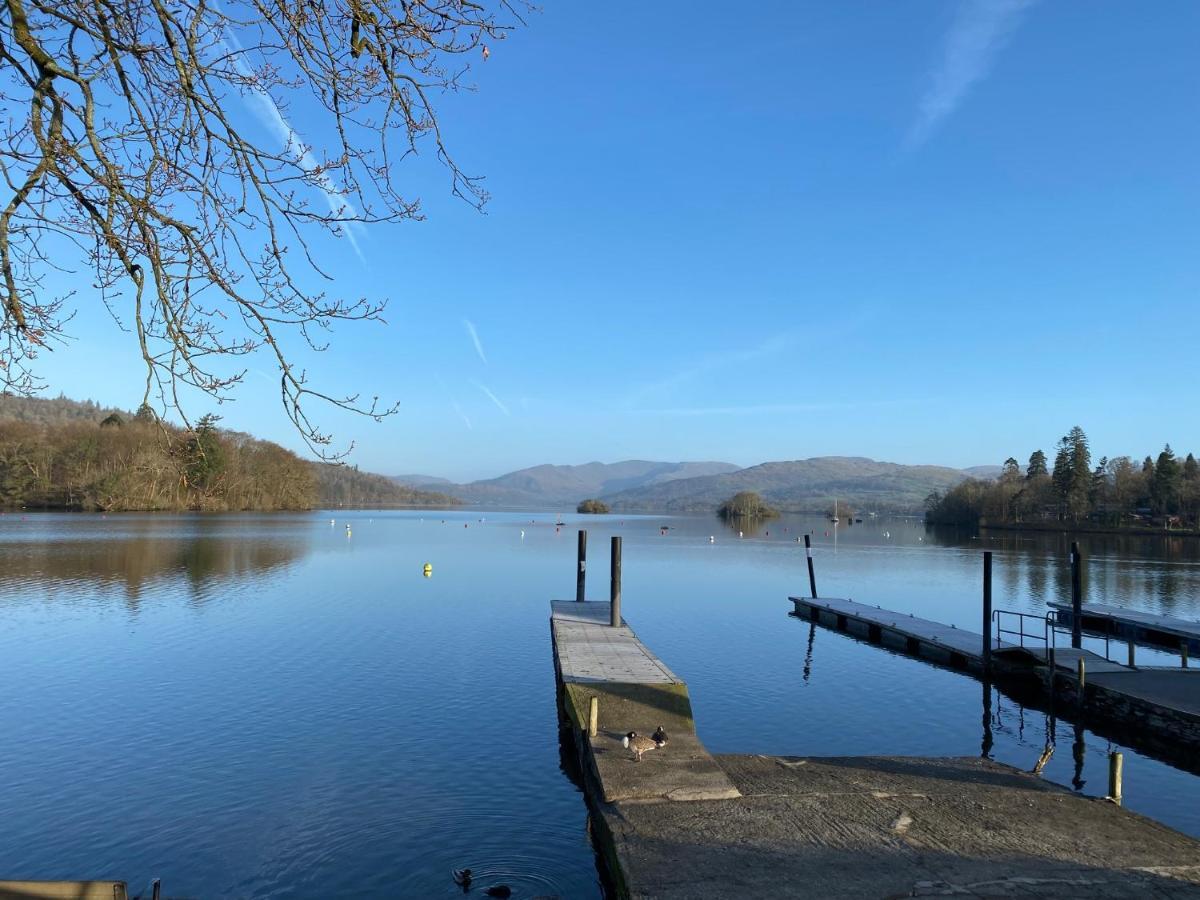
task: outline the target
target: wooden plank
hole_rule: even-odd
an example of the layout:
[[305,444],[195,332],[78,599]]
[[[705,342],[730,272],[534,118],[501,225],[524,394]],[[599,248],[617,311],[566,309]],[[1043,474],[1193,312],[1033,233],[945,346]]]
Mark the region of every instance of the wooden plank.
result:
[[0,881],[0,900],[126,900],[127,896],[126,883],[117,881]]

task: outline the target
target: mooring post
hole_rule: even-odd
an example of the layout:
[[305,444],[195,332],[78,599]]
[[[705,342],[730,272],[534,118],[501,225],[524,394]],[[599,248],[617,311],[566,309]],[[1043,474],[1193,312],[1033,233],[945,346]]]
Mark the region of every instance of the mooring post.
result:
[[810,534],[804,534],[804,540],[811,595],[814,600],[817,596],[817,592],[815,578],[814,566],[811,549]]
[[1071,553],[1072,625],[1072,647],[1079,650],[1082,645],[1082,592],[1081,571],[1082,563],[1078,543],[1072,542]]
[[1135,644],[1133,640],[1130,640],[1128,644],[1128,668],[1135,668]]
[[1123,753],[1116,751],[1109,754],[1109,785],[1108,798],[1117,805],[1122,805]]
[[992,551],[985,551],[983,557],[983,645],[982,649],[984,674],[989,673],[991,669],[992,635]]
[[1187,639],[1181,641],[1180,645],[1181,657],[1181,664],[1183,668],[1188,668],[1189,664],[1189,649]]
[[160,900],[161,892],[161,879],[154,879],[152,882],[152,900]]
[[598,708],[599,704],[598,697],[592,695],[589,700],[588,734],[590,738],[595,738],[598,733]]
[[578,533],[577,574],[577,585],[576,602],[583,602],[585,598],[586,560],[587,531],[581,529]]
[[611,540],[610,593],[610,626],[615,627],[620,627],[622,618],[620,606],[621,602],[621,557],[622,537],[614,535]]

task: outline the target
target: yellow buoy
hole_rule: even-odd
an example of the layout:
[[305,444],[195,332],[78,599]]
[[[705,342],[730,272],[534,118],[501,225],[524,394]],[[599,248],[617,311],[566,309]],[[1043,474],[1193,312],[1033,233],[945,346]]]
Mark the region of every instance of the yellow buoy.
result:
[[432,566],[429,562],[423,565],[423,573],[424,577],[430,577],[432,573]]

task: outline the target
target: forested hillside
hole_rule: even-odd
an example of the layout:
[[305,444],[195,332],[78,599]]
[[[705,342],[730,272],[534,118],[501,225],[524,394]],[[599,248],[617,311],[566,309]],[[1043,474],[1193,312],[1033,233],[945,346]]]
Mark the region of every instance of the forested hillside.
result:
[[355,507],[393,505],[398,506],[435,506],[442,507],[458,505],[461,501],[454,497],[434,491],[417,490],[385,476],[361,471],[354,467],[317,462],[318,492],[321,506],[333,506]]
[[347,467],[313,463],[276,444],[219,428],[216,417],[205,416],[190,430],[159,422],[147,408],[134,415],[64,398],[52,400],[0,397],[0,507],[120,511],[139,510],[268,510],[305,509],[320,505],[441,505],[456,502],[444,496],[408,489],[385,478]]
[[1058,441],[1052,467],[1042,449],[1034,451],[1023,470],[1016,458],[1008,458],[997,481],[967,481],[944,493],[934,492],[927,500],[927,519],[932,523],[1026,527],[1041,527],[1058,523],[1116,528],[1129,527],[1200,528],[1200,466],[1191,452],[1181,461],[1168,444],[1155,458],[1147,456],[1140,463],[1130,457],[1102,458],[1093,464],[1088,438],[1078,425]]

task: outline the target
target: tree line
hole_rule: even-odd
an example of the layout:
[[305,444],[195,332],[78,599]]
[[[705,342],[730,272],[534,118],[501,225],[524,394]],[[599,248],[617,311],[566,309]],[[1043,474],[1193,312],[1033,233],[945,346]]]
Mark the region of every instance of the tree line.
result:
[[1168,443],[1156,458],[1147,455],[1140,463],[1128,456],[1103,457],[1094,464],[1084,429],[1076,426],[1058,441],[1052,466],[1043,450],[1034,451],[1023,468],[1013,456],[1007,459],[997,480],[969,479],[943,493],[933,492],[926,500],[926,520],[933,523],[981,525],[1032,526],[1058,522],[1114,528],[1129,527],[1200,528],[1200,466],[1191,452],[1181,461]]
[[218,417],[207,414],[190,429],[163,422],[145,405],[134,415],[62,398],[51,400],[5,397],[0,404],[0,506],[11,508],[118,511],[195,510],[208,511],[309,509],[319,505],[450,505],[458,502],[444,495],[416,491],[381,476],[360,472],[354,467],[310,462],[279,445],[218,427]]

